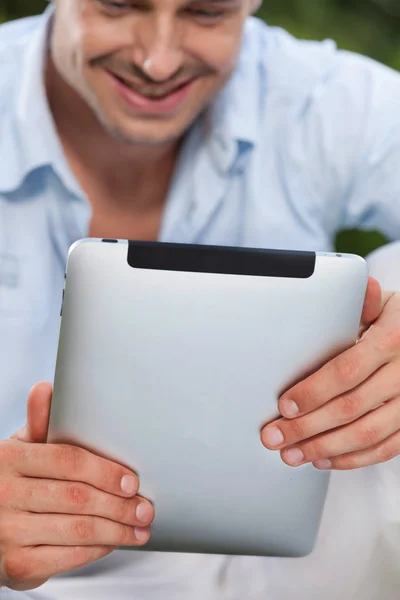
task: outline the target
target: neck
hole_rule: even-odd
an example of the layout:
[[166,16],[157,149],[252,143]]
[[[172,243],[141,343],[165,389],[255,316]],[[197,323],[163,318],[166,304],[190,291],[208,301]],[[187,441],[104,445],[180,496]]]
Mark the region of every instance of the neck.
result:
[[179,148],[180,142],[174,142],[158,146],[151,146],[128,144],[115,139],[105,130],[84,100],[78,95],[58,73],[49,57],[46,73],[46,87],[50,108],[65,152],[69,161],[84,166],[99,180],[112,185],[129,186],[131,190],[132,183],[136,183],[146,177],[152,177],[154,173],[160,174],[166,171],[171,172],[175,163]]

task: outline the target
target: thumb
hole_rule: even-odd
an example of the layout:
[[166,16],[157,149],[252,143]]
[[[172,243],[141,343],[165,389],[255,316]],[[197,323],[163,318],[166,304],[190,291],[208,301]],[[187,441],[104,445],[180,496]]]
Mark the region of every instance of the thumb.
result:
[[52,384],[44,381],[33,386],[29,394],[27,404],[27,420],[25,426],[16,432],[11,439],[16,439],[20,441],[32,443],[46,443],[49,422],[52,391]]
[[382,291],[380,285],[378,281],[372,277],[369,277],[368,283],[363,309],[361,321],[362,321],[361,326],[365,327],[369,325],[377,319],[381,313],[383,309],[383,304]]

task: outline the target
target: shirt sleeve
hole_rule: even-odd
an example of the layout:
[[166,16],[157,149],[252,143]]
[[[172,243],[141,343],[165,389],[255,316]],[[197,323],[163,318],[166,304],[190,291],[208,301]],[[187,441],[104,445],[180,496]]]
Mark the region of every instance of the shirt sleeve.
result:
[[400,242],[393,242],[382,247],[370,254],[367,259],[370,274],[378,280],[384,290],[395,291],[400,291]]
[[[376,480],[375,487],[377,491],[384,521],[387,527],[391,528],[396,524],[396,529],[392,530],[391,539],[391,543],[396,545],[391,550],[400,553],[400,531],[397,529],[400,525],[400,455],[390,461],[373,466],[376,474]],[[366,258],[369,268],[370,274],[378,280],[384,290],[393,291],[400,291],[400,242],[392,242],[374,251]],[[387,536],[392,529],[387,529]]]
[[[353,92],[358,98],[358,114],[354,114],[353,118],[358,127],[358,141],[355,147],[354,165],[347,194],[342,201],[342,227],[347,228],[374,229],[383,232],[390,240],[400,240],[400,73],[366,58],[344,53],[343,59],[350,61],[346,71],[349,85],[353,79]],[[356,135],[349,121],[349,136]],[[342,150],[337,148],[338,154]],[[347,107],[343,106],[344,113]]]
[[[337,232],[343,229],[379,230],[391,240],[400,240],[400,73],[367,57],[345,51],[338,51],[325,45],[323,66],[309,66],[311,84],[290,88],[291,94],[296,97],[295,109],[288,113],[287,123],[280,134],[280,164],[283,168],[286,190],[300,217],[312,227],[322,229],[333,241]],[[304,63],[299,71],[304,71]],[[280,104],[284,106],[284,96]]]

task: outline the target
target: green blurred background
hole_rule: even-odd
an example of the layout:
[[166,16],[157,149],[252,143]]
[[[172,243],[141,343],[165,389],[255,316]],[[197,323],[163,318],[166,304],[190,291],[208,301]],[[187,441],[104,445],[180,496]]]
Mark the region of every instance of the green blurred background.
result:
[[[264,0],[259,15],[271,24],[282,26],[296,36],[311,39],[333,38],[340,47],[367,55],[400,70],[400,0]],[[346,231],[339,234],[337,240],[337,247],[339,251],[356,253],[365,255],[387,241],[377,232]],[[46,5],[46,0],[0,0],[0,21],[41,12]]]

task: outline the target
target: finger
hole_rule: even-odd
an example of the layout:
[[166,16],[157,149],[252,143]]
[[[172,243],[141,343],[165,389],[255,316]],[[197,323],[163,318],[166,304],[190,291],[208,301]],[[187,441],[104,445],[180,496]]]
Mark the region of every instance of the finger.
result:
[[397,397],[376,409],[354,422],[296,445],[285,449],[281,451],[282,461],[292,466],[329,458],[369,448],[378,444],[400,428],[400,397]]
[[17,439],[21,441],[35,443],[42,443],[46,441],[49,422],[50,408],[51,404],[52,388],[51,384],[47,382],[42,382],[34,385],[29,394],[27,404],[27,420],[25,426],[16,432],[11,439]]
[[400,394],[400,385],[399,368],[397,364],[391,363],[384,366],[375,374],[353,390],[330,401],[321,407],[296,419],[280,419],[267,425],[261,432],[261,438],[264,445],[270,449],[279,449],[355,421],[381,404],[395,397]]
[[46,441],[50,415],[50,410],[52,394],[52,385],[47,382],[42,382],[33,387],[28,397],[27,408],[27,427],[28,441],[35,443],[42,443]]
[[382,291],[379,283],[374,277],[369,277],[368,282],[364,303],[361,320],[362,324],[366,325],[371,323],[377,319],[381,313],[383,308],[382,295]]
[[327,363],[315,373],[305,379],[283,394],[278,403],[279,410],[282,416],[288,418],[295,418],[315,410],[334,398],[347,392],[357,387],[391,359],[390,351],[385,351],[382,342],[384,332],[377,328],[372,331],[373,325],[371,331],[361,343],[355,345]]
[[139,486],[138,476],[125,467],[78,447],[61,444],[23,444],[19,442],[0,442],[0,462],[4,469],[8,468],[22,476],[35,477],[41,479],[50,479],[76,481],[88,484],[100,490],[121,496],[132,496],[137,493]]
[[35,546],[39,545],[74,546],[141,546],[149,540],[150,531],[148,527],[136,527],[114,522],[100,517],[84,516],[59,515],[20,513],[16,516],[3,510],[0,517],[1,542],[6,546]]
[[2,507],[24,512],[81,515],[88,515],[102,517],[117,522],[135,526],[149,525],[154,517],[154,509],[149,501],[139,496],[131,498],[122,498],[99,490],[86,484],[78,482],[69,482],[19,477],[16,481],[12,490],[0,482],[0,495]]
[[390,461],[400,454],[400,431],[397,431],[374,446],[362,450],[344,454],[328,459],[322,460],[314,463],[315,467],[322,470],[328,469],[337,470],[351,470],[365,467]]
[[40,586],[52,576],[68,572],[85,566],[108,555],[114,551],[115,547],[99,546],[39,546],[18,548],[10,552],[3,558],[2,565],[7,581],[7,587],[19,591],[29,590]]

